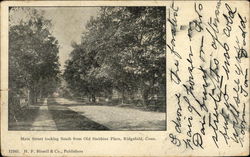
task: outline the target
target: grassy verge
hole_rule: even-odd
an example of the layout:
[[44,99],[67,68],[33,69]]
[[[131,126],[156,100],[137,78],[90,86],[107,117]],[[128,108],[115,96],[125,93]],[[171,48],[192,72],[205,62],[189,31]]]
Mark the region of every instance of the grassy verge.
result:
[[[16,114],[15,119],[11,118],[9,118],[9,130],[30,130],[31,127],[37,115],[39,109],[38,107],[35,107],[31,108],[23,108],[18,111],[18,114]],[[9,116],[11,116],[10,114]]]
[[108,106],[115,106],[127,108],[131,108],[138,109],[144,111],[162,112],[166,112],[166,109],[165,100],[160,100],[154,101],[152,100],[147,103],[149,104],[144,105],[142,101],[143,100],[124,100],[122,103],[121,99],[114,99],[107,101],[105,101],[105,98],[101,97],[98,98],[96,102],[90,102],[86,99],[88,98],[81,98],[83,99],[78,98],[70,97],[72,98],[67,98],[74,101],[83,102],[81,103],[91,105]]

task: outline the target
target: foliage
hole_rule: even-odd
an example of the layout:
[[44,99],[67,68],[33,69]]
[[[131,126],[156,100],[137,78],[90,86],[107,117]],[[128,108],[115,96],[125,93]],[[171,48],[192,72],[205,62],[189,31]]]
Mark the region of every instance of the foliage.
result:
[[[28,10],[29,14],[29,18],[26,19],[26,21],[22,20],[17,21],[14,17],[10,17],[9,36],[9,90],[10,88],[9,97],[10,102],[9,107],[15,109],[14,105],[12,102],[15,97],[28,97],[29,103],[34,104],[38,96],[41,97],[45,97],[53,93],[59,81],[59,75],[58,50],[59,47],[58,42],[52,35],[50,32],[51,22],[43,17],[43,15],[36,10]],[[20,12],[20,9],[12,8],[14,10],[10,10],[10,14],[15,14],[12,12]]]
[[159,95],[165,92],[165,46],[166,42],[165,29],[165,7],[101,7],[99,16],[90,19],[86,27],[87,31],[83,33],[81,44],[71,43],[74,49],[71,53],[71,58],[67,61],[64,76],[70,88],[74,91],[89,95],[95,100],[95,95],[112,95],[112,90],[114,89],[120,92],[124,100],[126,96],[132,98],[136,94],[141,93],[145,104],[151,95]]

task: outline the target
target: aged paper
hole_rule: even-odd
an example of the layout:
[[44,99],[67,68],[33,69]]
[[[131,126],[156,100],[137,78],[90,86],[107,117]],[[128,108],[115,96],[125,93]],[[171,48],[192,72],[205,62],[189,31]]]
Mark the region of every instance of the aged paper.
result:
[[215,0],[213,1],[5,1],[1,2],[1,127],[1,155],[6,156],[237,156],[249,155],[249,1],[227,1]]

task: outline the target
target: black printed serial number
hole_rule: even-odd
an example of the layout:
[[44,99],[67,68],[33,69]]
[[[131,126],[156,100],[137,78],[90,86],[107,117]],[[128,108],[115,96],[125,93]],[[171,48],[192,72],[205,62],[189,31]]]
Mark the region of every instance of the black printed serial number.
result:
[[19,153],[19,150],[15,149],[11,149],[10,148],[9,153]]

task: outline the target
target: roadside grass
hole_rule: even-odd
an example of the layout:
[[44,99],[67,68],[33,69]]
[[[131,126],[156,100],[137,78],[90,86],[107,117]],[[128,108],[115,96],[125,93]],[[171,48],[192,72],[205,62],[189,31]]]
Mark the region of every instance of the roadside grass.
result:
[[82,105],[86,104],[89,105],[106,106],[114,106],[127,108],[131,108],[140,110],[144,111],[161,112],[166,112],[166,109],[165,100],[151,101],[149,101],[147,105],[143,105],[143,104],[142,100],[136,100],[138,99],[130,100],[124,100],[122,103],[121,99],[114,99],[107,101],[104,100],[106,99],[102,97],[98,97],[96,102],[90,102],[86,99],[88,98],[82,98],[70,97],[72,98],[67,98],[74,101],[82,102]]
[[43,104],[44,100],[45,99],[38,99],[37,103],[30,106],[28,106],[20,107],[20,103],[19,105],[16,105],[16,109],[12,111],[13,110],[9,110],[8,121],[9,119],[8,125],[8,129],[11,130],[30,130],[34,121],[37,116],[39,109],[39,107]]
[[30,130],[30,128],[31,128],[34,121],[37,115],[39,108],[40,107],[27,107],[25,108],[21,108],[23,109],[19,110],[19,114],[17,114],[16,119],[17,120],[13,120],[9,121],[8,129],[11,130]]

